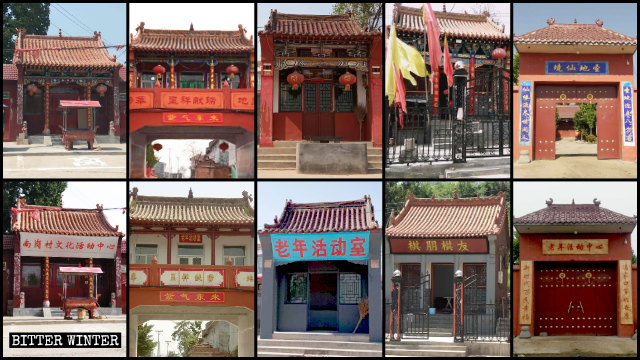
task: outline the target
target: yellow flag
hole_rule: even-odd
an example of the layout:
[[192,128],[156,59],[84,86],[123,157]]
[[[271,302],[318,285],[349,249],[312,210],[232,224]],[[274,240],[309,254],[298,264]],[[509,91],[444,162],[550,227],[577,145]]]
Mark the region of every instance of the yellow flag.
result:
[[412,85],[418,85],[412,73],[420,77],[429,76],[422,56],[418,50],[397,38],[395,25],[391,25],[389,36],[387,44],[385,84],[385,93],[389,100],[391,106],[395,97],[396,87],[395,78],[395,74],[393,70],[393,64],[399,70],[403,78],[409,80]]

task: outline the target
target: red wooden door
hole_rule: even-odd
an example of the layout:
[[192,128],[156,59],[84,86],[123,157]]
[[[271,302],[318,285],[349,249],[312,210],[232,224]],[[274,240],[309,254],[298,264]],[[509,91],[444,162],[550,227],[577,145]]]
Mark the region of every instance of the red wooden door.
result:
[[318,85],[319,89],[317,95],[318,102],[319,106],[319,136],[334,136],[335,133],[334,128],[334,114],[332,110],[332,89],[333,87],[331,83],[320,83]]
[[319,136],[319,108],[317,98],[318,88],[317,83],[306,83],[303,85],[304,95],[303,102],[302,135],[303,139],[313,136]]
[[[25,293],[25,307],[42,307],[43,303],[43,286],[42,267],[40,262],[25,262],[22,264],[21,279],[16,281],[21,281],[21,287],[20,291]],[[15,308],[20,304],[14,304]]]
[[[50,267],[50,285],[49,294],[51,307],[62,307],[62,295],[64,294],[63,287],[65,276],[60,274],[59,273],[59,268],[67,266],[78,266],[73,264],[52,264]],[[86,296],[86,290],[82,290],[86,287],[82,281],[81,277],[71,275],[67,275],[67,291],[66,293],[67,297],[82,297]],[[87,284],[86,288],[88,288]]]
[[[64,126],[63,119],[63,110],[59,106],[61,100],[76,100],[78,95],[72,94],[50,94],[51,101],[50,106],[51,111],[50,118],[49,127],[52,134],[61,134],[60,126]],[[77,112],[80,110],[74,109],[67,109],[67,129],[74,129],[78,128],[78,123]],[[87,111],[83,109],[82,111]]]
[[534,147],[534,160],[555,160],[555,112],[556,102],[559,102],[558,96],[557,92],[561,90],[555,86],[547,85],[535,85],[535,92]]
[[616,335],[616,296],[615,267],[607,264],[573,264],[551,263],[551,264],[536,264],[535,313],[535,335],[545,332],[549,335]]
[[601,86],[593,87],[587,90],[593,97],[592,101],[596,103],[597,117],[597,122],[596,126],[597,132],[597,155],[598,159],[616,159],[620,158],[621,137],[620,126],[620,118],[618,110],[620,105],[617,95],[617,86],[613,85],[605,85]]

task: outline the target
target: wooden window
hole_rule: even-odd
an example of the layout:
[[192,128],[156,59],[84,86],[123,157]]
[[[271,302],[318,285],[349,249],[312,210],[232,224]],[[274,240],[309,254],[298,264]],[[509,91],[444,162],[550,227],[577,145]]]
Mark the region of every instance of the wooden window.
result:
[[179,88],[197,88],[201,89],[205,88],[204,73],[196,73],[180,72],[180,81]]
[[141,75],[141,87],[144,88],[154,88],[156,79],[157,79],[156,75],[152,73],[144,73],[142,74]]
[[235,89],[239,88],[241,80],[242,74],[242,72],[236,74],[232,79],[229,74],[225,72],[221,72],[220,75],[221,82],[220,83],[220,88],[223,88],[224,83],[225,79],[228,83],[231,89]]
[[356,102],[356,84],[352,85],[350,91],[345,91],[345,87],[338,82],[336,82],[334,86],[334,90],[335,92],[334,97],[335,101],[334,102],[335,112],[352,112]]
[[39,88],[34,95],[29,95],[27,90],[25,88],[23,97],[24,101],[24,115],[38,115],[42,114],[42,92]]
[[178,252],[179,264],[188,265],[202,265],[204,257],[204,251],[202,245],[178,245]]
[[471,297],[475,304],[484,304],[486,301],[486,264],[463,264],[463,273],[465,280],[465,285],[469,284],[469,288],[465,289],[466,295]]
[[22,268],[22,287],[41,287],[41,265],[29,265],[25,264]]
[[282,79],[281,77],[280,86],[280,112],[302,112],[302,92],[300,87],[296,90],[292,90],[292,85],[287,83],[286,78]]
[[223,250],[225,265],[227,260],[225,259],[230,258],[232,262],[232,265],[236,265],[240,266],[245,265],[245,247],[241,246],[225,246]]
[[316,110],[316,84],[314,83],[308,83],[310,84],[305,84],[303,85],[304,89],[304,111],[307,112],[315,112]]
[[158,253],[158,244],[136,244],[134,252],[135,252],[135,264],[151,264],[153,256],[157,257]]
[[[59,268],[55,268],[56,272],[57,273],[53,274],[54,269],[52,267],[50,270],[50,279],[52,279],[54,275],[56,279],[56,288],[63,288],[64,280],[65,280],[65,276],[59,273]],[[68,289],[75,288],[76,280],[75,275],[68,275],[67,278],[67,287]]]
[[287,284],[286,303],[304,304],[307,303],[307,281],[308,273],[292,273],[286,275]]
[[321,83],[320,86],[320,111],[327,112],[333,111],[332,110],[332,89],[331,84],[327,83]]
[[307,48],[301,48],[297,49],[297,56],[300,57],[312,57],[313,55],[311,49]]
[[339,292],[340,304],[358,304],[363,297],[363,285],[361,275],[357,273],[339,273]]

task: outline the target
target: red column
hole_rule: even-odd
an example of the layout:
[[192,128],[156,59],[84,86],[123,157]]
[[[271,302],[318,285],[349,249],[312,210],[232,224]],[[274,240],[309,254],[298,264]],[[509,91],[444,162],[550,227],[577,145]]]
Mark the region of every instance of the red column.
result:
[[267,77],[263,75],[261,79],[260,100],[260,146],[265,147],[273,147],[272,129],[273,113],[273,76],[269,76]]
[[117,131],[116,135],[119,136],[120,121],[119,92],[120,79],[119,72],[119,68],[114,70],[113,75],[113,106],[114,118],[113,116],[114,127]]
[[437,108],[439,103],[439,69],[435,69],[432,73],[433,85],[433,113],[435,114],[439,113]]
[[24,108],[24,102],[23,79],[23,68],[21,64],[16,65],[17,69],[18,76],[17,80],[16,99],[16,121],[18,130],[15,135],[17,139],[17,137],[19,132],[22,132],[22,127]]
[[20,243],[20,239],[19,234],[14,236],[14,256],[13,287],[13,308],[20,308],[20,301],[21,279],[21,264]]
[[473,91],[475,75],[475,59],[472,55],[469,61],[469,80],[471,80],[469,83],[469,103],[468,110],[470,114],[474,113],[474,95]]
[[167,236],[167,260],[166,264],[171,264],[171,240],[172,242],[173,233],[170,231],[169,231],[166,236]]
[[383,125],[383,116],[382,114],[383,110],[382,78],[372,78],[370,75],[370,83],[369,88],[371,92],[370,100],[370,104],[372,111],[371,124],[371,138],[374,147],[382,147],[383,143],[382,137]]
[[212,230],[208,235],[210,236],[211,242],[211,265],[215,265],[215,242],[216,236],[214,231]]
[[174,62],[172,59],[171,63],[170,76],[170,84],[171,88],[175,88],[175,69]]
[[[118,240],[115,257],[114,262],[115,260],[115,267],[114,271],[115,275],[114,277],[116,293],[116,307],[122,307],[123,302],[122,301],[122,287],[121,270],[122,252],[121,254],[122,248],[122,236]],[[109,297],[111,294],[108,294]]]

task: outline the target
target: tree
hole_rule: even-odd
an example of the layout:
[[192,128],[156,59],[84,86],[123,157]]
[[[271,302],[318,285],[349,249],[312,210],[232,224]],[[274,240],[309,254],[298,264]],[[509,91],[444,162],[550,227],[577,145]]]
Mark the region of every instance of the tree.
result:
[[637,264],[637,257],[634,250],[633,249],[632,247],[632,264]]
[[575,114],[573,119],[574,125],[574,129],[580,133],[582,139],[588,128],[589,135],[593,135],[593,129],[596,124],[597,113],[596,115],[596,104],[579,103],[580,109]]
[[152,168],[156,165],[155,164],[159,162],[159,158],[155,155],[155,151],[153,148],[151,143],[148,143],[146,149],[146,161],[147,167]]
[[50,3],[19,3],[3,3],[3,63],[8,64],[12,62],[15,45],[16,29],[26,29],[28,34],[42,35],[46,35],[50,22],[49,18],[50,12]]
[[200,337],[202,333],[202,321],[181,321],[176,323],[172,337],[173,341],[178,341],[178,346],[181,357],[190,357],[190,351],[193,345],[197,344]]
[[513,65],[512,63],[513,73],[513,83],[514,85],[518,85],[519,83],[519,53],[517,52],[515,52],[513,59]]
[[26,198],[27,204],[31,205],[54,206],[59,206],[62,199],[62,194],[67,188],[67,181],[4,181],[3,186],[3,234],[11,234],[11,228],[10,219],[11,214],[10,209],[16,206],[17,199],[21,197]]
[[513,235],[512,256],[512,264],[514,265],[518,265],[519,263],[519,248],[520,236],[518,232],[514,229],[513,230]]
[[153,329],[153,325],[149,324],[142,324],[138,326],[137,357],[149,357],[153,355],[153,352],[158,343],[153,341],[153,336],[151,333]]
[[351,12],[358,26],[363,30],[368,29],[368,31],[376,30],[381,31],[382,23],[381,24],[382,12],[383,3],[337,3],[333,5],[333,14],[345,14]]

